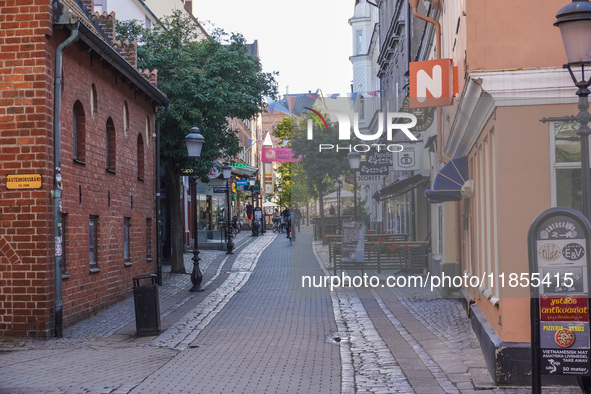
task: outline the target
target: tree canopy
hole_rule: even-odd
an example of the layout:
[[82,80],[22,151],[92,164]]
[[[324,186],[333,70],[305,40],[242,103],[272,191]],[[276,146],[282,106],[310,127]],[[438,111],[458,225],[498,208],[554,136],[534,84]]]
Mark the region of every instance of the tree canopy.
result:
[[[177,11],[172,15],[161,20],[161,27],[151,30],[143,30],[136,21],[119,23],[117,29],[117,39],[137,40],[140,44],[138,48],[138,69],[158,70],[158,87],[170,100],[170,111],[161,124],[160,146],[161,160],[167,171],[172,190],[177,190],[182,170],[195,168],[197,176],[204,182],[209,182],[207,176],[214,160],[221,159],[229,162],[240,150],[236,131],[229,128],[228,118],[249,119],[259,113],[263,105],[263,96],[276,96],[275,73],[264,73],[259,58],[250,55],[243,36],[235,33],[229,34],[217,29],[207,39],[200,38],[194,21],[185,13]],[[172,192],[171,200],[172,223],[178,223],[178,228],[173,228],[173,272],[184,272],[182,260],[182,235],[179,194]],[[205,140],[200,158],[195,160],[188,157],[184,139],[194,125],[198,126]]]

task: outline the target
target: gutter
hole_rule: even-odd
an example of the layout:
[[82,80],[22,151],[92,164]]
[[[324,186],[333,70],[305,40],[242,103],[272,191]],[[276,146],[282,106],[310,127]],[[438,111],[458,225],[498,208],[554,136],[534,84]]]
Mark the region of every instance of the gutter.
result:
[[79,30],[80,22],[78,21],[75,25],[71,25],[72,29],[70,36],[57,47],[55,58],[54,98],[53,113],[54,147],[54,188],[52,192],[53,204],[54,230],[55,298],[55,336],[59,338],[63,337],[63,310],[62,287],[62,271],[61,267],[63,259],[62,253],[63,249],[62,244],[62,185],[61,162],[61,127],[60,122],[61,100],[62,70],[63,51],[72,44],[79,39]]

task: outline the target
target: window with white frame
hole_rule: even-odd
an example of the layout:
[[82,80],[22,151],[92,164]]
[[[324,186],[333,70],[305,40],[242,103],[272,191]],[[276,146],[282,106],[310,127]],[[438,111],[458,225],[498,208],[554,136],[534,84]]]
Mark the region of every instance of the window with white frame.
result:
[[569,122],[564,123],[556,122],[550,125],[551,140],[552,144],[551,149],[551,156],[553,171],[551,176],[553,189],[552,202],[552,206],[558,206],[569,207],[580,210],[582,209],[581,163],[581,157],[580,140],[576,133],[578,129],[578,124]]

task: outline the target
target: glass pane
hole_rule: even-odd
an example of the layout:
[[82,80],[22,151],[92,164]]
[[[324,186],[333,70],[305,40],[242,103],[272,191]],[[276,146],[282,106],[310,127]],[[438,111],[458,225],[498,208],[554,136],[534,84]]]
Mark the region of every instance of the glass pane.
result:
[[580,145],[580,141],[576,133],[580,124],[571,122],[554,124],[555,140],[555,145],[556,163],[581,162]]
[[96,263],[95,254],[95,224],[94,219],[90,219],[89,226],[89,260],[91,265],[95,264]]
[[577,168],[575,169],[556,169],[556,182],[557,204],[559,206],[571,207],[578,210],[582,210],[582,198],[581,175],[581,170]]

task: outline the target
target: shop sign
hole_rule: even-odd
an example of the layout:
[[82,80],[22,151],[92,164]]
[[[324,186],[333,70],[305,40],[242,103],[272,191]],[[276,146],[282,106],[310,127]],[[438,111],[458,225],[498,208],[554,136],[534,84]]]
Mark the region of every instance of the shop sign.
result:
[[363,263],[364,259],[365,229],[365,227],[362,223],[354,221],[345,221],[342,225],[342,245],[341,250],[343,262],[356,262]]
[[364,175],[357,173],[357,184],[360,185],[382,185],[384,180],[385,176],[381,175]]
[[528,238],[529,262],[531,283],[532,359],[532,392],[541,394],[541,375],[579,375],[590,376],[590,354],[589,300],[589,248],[591,233],[591,225],[581,212],[568,208],[552,208],[541,213],[533,222],[529,229]]

